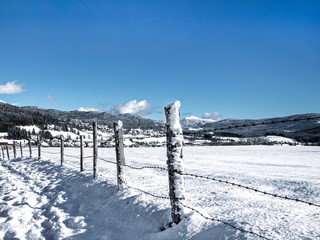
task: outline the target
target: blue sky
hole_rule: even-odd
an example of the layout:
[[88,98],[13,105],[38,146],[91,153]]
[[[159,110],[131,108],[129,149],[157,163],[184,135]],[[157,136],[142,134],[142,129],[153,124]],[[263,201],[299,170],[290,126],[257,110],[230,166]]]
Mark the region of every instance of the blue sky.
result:
[[[94,108],[115,112],[135,112],[154,119],[164,119],[163,107],[175,100],[180,100],[182,104],[181,111],[182,117],[191,115],[218,118],[262,118],[320,111],[320,1],[164,1],[151,1],[57,0],[53,1],[45,0],[12,1],[0,0],[0,100],[10,103],[16,103],[20,106],[30,105],[63,110],[76,110],[80,108]],[[7,91],[10,84],[19,90]]]

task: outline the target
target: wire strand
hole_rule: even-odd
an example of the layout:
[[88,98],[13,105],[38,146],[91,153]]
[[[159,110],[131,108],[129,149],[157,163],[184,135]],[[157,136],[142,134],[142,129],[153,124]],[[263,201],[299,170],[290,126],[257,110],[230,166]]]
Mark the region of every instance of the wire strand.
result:
[[125,182],[122,183],[127,186],[127,187],[141,192],[154,197],[156,198],[165,199],[170,199],[170,198],[166,196],[162,196],[154,194],[138,188],[134,187],[133,187],[129,185]]
[[283,196],[273,193],[271,193],[257,189],[251,187],[245,186],[241,184],[236,183],[225,180],[219,179],[212,177],[204,176],[195,174],[180,172],[182,171],[174,171],[176,172],[180,175],[195,177],[205,179],[214,181],[227,184],[238,187],[253,191],[278,198],[284,199],[286,200],[290,200],[307,204],[311,206],[320,207],[320,205],[318,204],[295,198],[292,198],[287,196]]
[[223,224],[227,225],[232,228],[240,231],[245,233],[249,233],[253,235],[257,236],[263,239],[270,240],[272,240],[271,239],[264,236],[258,233],[256,233],[252,231],[243,229],[225,221],[218,218],[209,217],[205,215],[198,210],[192,207],[186,205],[180,201],[179,202],[180,204],[186,208],[187,208],[196,212],[204,218],[208,220],[219,222],[223,223]]

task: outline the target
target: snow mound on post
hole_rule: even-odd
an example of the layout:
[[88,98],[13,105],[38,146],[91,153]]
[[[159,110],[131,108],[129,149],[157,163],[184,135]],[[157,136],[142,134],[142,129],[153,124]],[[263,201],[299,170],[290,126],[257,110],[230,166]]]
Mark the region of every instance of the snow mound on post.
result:
[[170,113],[169,119],[168,120],[168,125],[169,123],[174,134],[182,134],[182,128],[180,122],[180,115],[179,110],[181,105],[180,101],[176,101],[173,103],[168,105],[167,108],[171,110]]

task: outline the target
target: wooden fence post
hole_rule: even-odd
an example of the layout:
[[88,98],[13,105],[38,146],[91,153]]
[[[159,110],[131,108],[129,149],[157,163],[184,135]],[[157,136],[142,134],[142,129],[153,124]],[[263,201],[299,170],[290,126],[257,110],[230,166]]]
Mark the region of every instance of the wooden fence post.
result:
[[20,140],[20,148],[21,158],[23,158],[23,153],[22,142]]
[[183,142],[183,133],[182,128],[180,122],[180,114],[179,110],[181,105],[179,101],[177,101],[165,107],[166,122],[167,150],[167,160],[169,183],[169,194],[171,205],[171,215],[173,222],[177,224],[181,221],[184,216],[184,210],[183,205],[179,202],[185,199],[185,189],[183,176],[178,173],[182,173],[184,169],[183,166],[182,152]]
[[119,119],[118,123],[114,123],[115,143],[116,158],[117,166],[117,191],[123,189],[125,178],[123,167],[124,164],[125,166],[124,148],[123,141],[123,132],[122,123]]
[[16,158],[16,143],[17,142],[13,141],[13,148],[14,158]]
[[31,140],[29,137],[29,143],[28,141],[30,155],[30,158],[32,158],[32,151],[31,144]]
[[84,155],[84,141],[83,143],[84,139],[83,141],[84,136],[82,134],[80,137],[80,171],[82,172],[84,170],[84,166],[82,165],[84,165],[83,161]]
[[3,146],[1,146],[2,153],[3,161],[5,157],[4,150]]
[[[1,150],[0,153],[0,158],[3,159],[4,159],[3,154],[1,156]],[[1,148],[2,150],[2,146],[1,144]]]
[[64,140],[62,136],[61,137],[61,167],[63,165],[64,159]]
[[38,158],[41,159],[41,138],[39,135],[37,140],[38,144]]
[[97,159],[98,157],[98,151],[97,134],[97,123],[95,122],[93,122],[93,178],[96,178]]
[[6,147],[8,160],[10,159],[9,150],[9,148],[7,144]]

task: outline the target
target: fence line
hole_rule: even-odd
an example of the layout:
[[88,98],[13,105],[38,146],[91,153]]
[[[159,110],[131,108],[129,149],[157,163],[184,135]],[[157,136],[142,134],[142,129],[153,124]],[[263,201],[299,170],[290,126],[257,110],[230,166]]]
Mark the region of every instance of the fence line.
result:
[[[192,173],[177,171],[176,172],[181,175],[199,178],[210,180],[221,183],[223,183],[237,187],[249,190],[260,193],[266,195],[272,196],[278,198],[289,200],[302,203],[307,204],[311,206],[319,207],[320,209],[320,204],[318,204],[303,200],[297,198],[293,198],[288,196],[282,196],[277,194],[264,191],[251,187],[247,186],[237,183],[213,177],[200,175]],[[158,169],[164,171],[168,171],[168,169],[163,167],[157,166],[146,165],[137,167],[131,165],[125,164],[122,166],[137,170],[150,169]],[[99,157],[98,156],[98,160],[113,164],[118,164],[116,162]],[[43,151],[45,153],[55,155],[60,155],[58,153],[54,154],[49,152]],[[75,156],[69,155],[65,155],[71,157],[75,158]],[[92,158],[91,156],[88,158]]]
[[[209,180],[226,184],[283,199],[307,204],[316,207],[320,207],[320,204],[318,204],[299,199],[267,192],[237,183],[226,180],[216,178],[182,171],[183,167],[182,156],[182,140],[183,134],[181,126],[177,128],[177,118],[180,123],[179,112],[180,104],[174,103],[165,108],[167,123],[166,125],[167,129],[167,167],[146,165],[142,166],[133,166],[125,163],[124,157],[123,144],[123,139],[131,139],[122,136],[122,124],[120,121],[114,126],[116,147],[116,162],[98,156],[97,131],[97,124],[93,123],[93,133],[94,147],[93,156],[88,156],[84,157],[83,144],[81,146],[80,156],[69,155],[64,153],[64,139],[61,137],[61,149],[60,153],[61,161],[61,165],[66,164],[76,168],[79,167],[71,163],[64,161],[64,156],[72,158],[79,158],[81,162],[80,164],[80,171],[92,171],[83,169],[83,159],[93,159],[93,177],[96,177],[97,164],[97,160],[117,165],[117,174],[118,190],[121,190],[124,185],[129,188],[151,196],[156,198],[170,200],[171,206],[171,213],[172,221],[178,224],[184,215],[183,207],[189,209],[197,213],[205,219],[222,223],[236,230],[254,235],[264,239],[271,239],[253,231],[244,229],[219,218],[209,217],[193,207],[185,204],[183,176],[187,176]],[[128,184],[124,177],[125,173],[125,167],[136,170],[151,169],[159,170],[168,172],[169,180],[169,196],[161,196]],[[307,118],[299,118],[284,120],[247,124],[204,130],[200,132],[218,131],[238,128],[259,126],[263,125],[313,120],[320,119],[320,117],[309,117]],[[39,137],[37,142],[38,148],[38,157],[41,158],[41,152],[53,155],[59,156],[59,153],[53,153],[41,150],[41,140]],[[30,158],[32,158],[31,140],[29,139],[28,144],[29,146]],[[23,157],[22,145],[20,141],[21,157]],[[10,159],[8,145],[7,150],[8,159]],[[160,136],[150,136],[147,138],[156,138]],[[14,155],[16,158],[15,144],[14,146]],[[2,147],[2,157],[4,160],[4,153]]]
[[214,181],[231,185],[236,187],[243,188],[249,190],[250,190],[267,195],[273,196],[274,197],[283,199],[288,200],[290,200],[307,204],[311,206],[319,207],[320,209],[320,204],[317,204],[303,200],[297,199],[298,198],[293,198],[286,196],[282,196],[277,194],[271,193],[264,191],[240,184],[232,182],[231,182],[227,180],[218,179],[213,177],[203,176],[195,174],[177,171],[178,174],[185,176],[190,176],[205,179]]
[[136,190],[151,196],[162,199],[170,199],[170,198],[166,196],[162,196],[151,193],[145,190],[140,189],[136,187],[133,187],[129,185],[124,181],[124,185],[125,185],[129,188]]
[[63,155],[69,157],[73,158],[77,158],[78,159],[79,158],[80,160],[80,156],[76,156],[65,154]]
[[144,166],[136,167],[126,164],[125,164],[122,166],[137,170],[148,169],[157,169],[165,171],[168,171],[168,169],[163,167],[157,166]]
[[98,159],[108,163],[111,163],[116,165],[117,163],[103,158],[99,157]]
[[75,165],[67,162],[65,162],[63,163],[71,166],[72,166],[76,168],[77,168],[79,167]]

